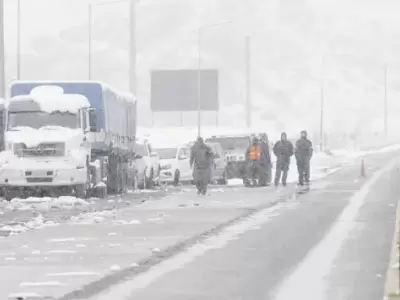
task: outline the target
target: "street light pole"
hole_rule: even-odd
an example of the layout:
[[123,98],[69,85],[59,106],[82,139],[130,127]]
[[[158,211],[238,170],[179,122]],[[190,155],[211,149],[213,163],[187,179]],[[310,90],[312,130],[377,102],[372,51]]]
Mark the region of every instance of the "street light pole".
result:
[[200,138],[201,132],[201,88],[202,84],[201,79],[201,67],[202,59],[201,55],[202,47],[202,30],[206,28],[233,23],[230,21],[223,21],[225,22],[221,22],[207,25],[203,26],[199,26],[198,31],[198,54],[197,75],[197,115],[198,135]]
[[198,57],[197,76],[197,113],[198,133],[198,137],[202,136],[201,135],[201,32],[202,28],[200,26],[198,29]]
[[4,7],[3,0],[0,0],[0,98],[5,98],[5,53],[4,34]]
[[323,78],[321,81],[320,107],[320,151],[322,151],[324,146],[324,93],[325,83]]
[[388,66],[386,63],[384,70],[384,129],[385,139],[389,138],[388,137],[388,90]]
[[246,124],[249,129],[251,126],[251,79],[250,81],[251,74],[250,47],[250,37],[246,35]]
[[130,92],[136,95],[137,91],[136,72],[137,55],[136,50],[136,6],[137,0],[130,0],[129,4],[130,6],[130,14],[129,18],[130,22],[130,28],[129,33],[130,43],[129,50],[130,48],[129,55],[130,65],[129,72],[129,76],[130,80],[129,85]]
[[92,36],[92,4],[89,4],[88,9],[88,79],[91,80],[92,78]]
[[129,35],[130,42],[129,49],[129,58],[130,62],[129,71],[129,89],[132,93],[136,94],[136,17],[135,19],[136,11],[136,5],[139,0],[113,0],[97,3],[89,4],[88,13],[88,75],[89,79],[92,79],[92,53],[93,43],[92,39],[93,33],[93,6],[101,6],[119,3],[129,3],[129,18],[130,22]]
[[20,80],[21,78],[21,0],[17,0],[17,79]]

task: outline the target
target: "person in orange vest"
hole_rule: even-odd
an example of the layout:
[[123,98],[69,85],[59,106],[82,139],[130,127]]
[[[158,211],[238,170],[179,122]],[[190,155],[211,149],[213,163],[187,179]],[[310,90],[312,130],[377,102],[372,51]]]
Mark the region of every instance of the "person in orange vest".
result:
[[262,160],[264,159],[264,155],[262,145],[259,140],[258,137],[254,137],[251,144],[248,148],[246,152],[246,161],[248,166],[247,175],[250,175],[251,181],[248,180],[250,179],[245,178],[244,182],[246,186],[249,186],[251,182],[252,185],[256,185],[256,178],[260,178],[260,176],[262,176],[264,171],[262,167]]

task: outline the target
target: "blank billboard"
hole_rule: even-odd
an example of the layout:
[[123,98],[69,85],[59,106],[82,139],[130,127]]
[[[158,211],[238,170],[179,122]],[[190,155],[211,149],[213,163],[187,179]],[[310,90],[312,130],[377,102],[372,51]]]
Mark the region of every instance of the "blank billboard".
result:
[[[151,72],[151,108],[153,112],[171,111],[196,111],[198,108],[198,70],[155,70]],[[201,70],[200,75],[201,96],[200,107],[202,111],[218,111],[219,107],[218,94],[219,85],[218,80],[218,70]]]

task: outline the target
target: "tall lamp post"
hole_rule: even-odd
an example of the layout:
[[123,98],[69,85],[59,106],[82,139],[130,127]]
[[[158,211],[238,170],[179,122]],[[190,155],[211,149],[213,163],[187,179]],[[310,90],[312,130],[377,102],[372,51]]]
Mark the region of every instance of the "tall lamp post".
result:
[[0,98],[5,98],[5,52],[4,33],[4,7],[3,0],[0,0]]
[[202,31],[205,29],[213,27],[232,23],[231,21],[223,21],[225,22],[221,22],[200,26],[198,29],[198,56],[197,77],[197,112],[198,134],[199,138],[201,135],[201,82],[201,73],[202,55],[201,57],[202,51]]
[[388,64],[385,64],[384,71],[384,129],[385,139],[389,138],[388,137]]
[[17,0],[17,55],[16,59],[17,69],[17,79],[20,80],[21,78],[21,0]]
[[93,26],[93,8],[98,6],[102,6],[115,4],[122,3],[129,3],[129,18],[130,22],[129,31],[129,59],[130,63],[129,70],[129,89],[131,93],[136,93],[136,25],[136,5],[140,0],[115,0],[113,1],[108,1],[96,3],[89,4],[88,11],[88,76],[89,80],[92,79],[92,60]]

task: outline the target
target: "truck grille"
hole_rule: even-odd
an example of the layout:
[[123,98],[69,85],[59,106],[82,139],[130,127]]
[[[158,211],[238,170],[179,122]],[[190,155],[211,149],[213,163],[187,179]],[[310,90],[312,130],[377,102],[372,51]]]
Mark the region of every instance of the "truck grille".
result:
[[51,183],[53,180],[53,178],[46,178],[34,177],[30,177],[32,178],[27,178],[27,182],[30,183]]
[[14,146],[15,152],[15,154],[21,157],[39,157],[60,156],[64,156],[65,154],[65,144],[63,143],[42,143],[35,147],[28,147],[23,143],[19,143],[21,144],[17,144]]

